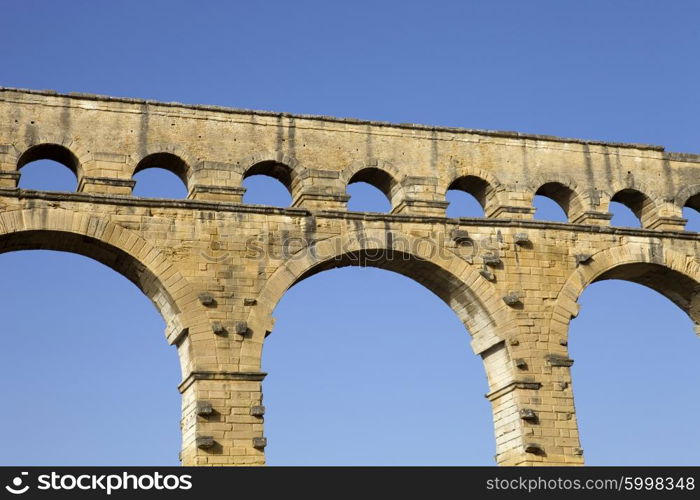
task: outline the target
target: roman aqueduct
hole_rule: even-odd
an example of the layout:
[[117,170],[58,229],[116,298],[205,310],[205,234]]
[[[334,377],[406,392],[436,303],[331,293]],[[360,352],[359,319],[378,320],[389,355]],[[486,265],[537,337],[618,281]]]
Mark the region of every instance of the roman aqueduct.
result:
[[[597,142],[510,133],[393,124],[315,116],[299,116],[78,94],[2,89],[0,93],[0,252],[28,249],[51,249],[82,254],[107,265],[133,282],[150,298],[166,321],[166,339],[178,349],[182,373],[182,463],[187,465],[264,464],[264,450],[261,355],[265,338],[273,329],[272,310],[288,288],[315,273],[344,265],[373,266],[398,272],[421,283],[445,301],[466,326],[474,352],[482,358],[490,389],[498,463],[508,465],[583,464],[572,392],[567,337],[569,321],[578,314],[577,299],[588,284],[604,279],[623,279],[643,284],[667,296],[700,325],[700,234],[684,230],[683,207],[700,210],[700,155],[670,153],[657,146]],[[37,159],[52,159],[70,168],[78,178],[78,192],[64,193],[22,190],[17,187],[21,167]],[[157,166],[176,173],[188,187],[188,197],[180,200],[133,197],[134,173]],[[289,209],[242,203],[244,178],[257,174],[270,175],[286,185],[294,201]],[[389,214],[348,212],[346,185],[362,180],[384,191],[393,206]],[[449,188],[474,194],[484,208],[485,218],[447,218],[445,195]],[[536,194],[550,197],[566,211],[568,223],[533,221],[532,199]],[[610,227],[609,202],[623,202],[641,219],[641,229]]]

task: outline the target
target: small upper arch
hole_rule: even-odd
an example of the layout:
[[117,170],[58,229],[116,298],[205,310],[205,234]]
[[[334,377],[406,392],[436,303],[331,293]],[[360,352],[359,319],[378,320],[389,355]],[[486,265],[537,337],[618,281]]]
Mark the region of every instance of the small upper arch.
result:
[[[41,143],[27,148],[17,159],[17,169],[20,174],[20,185],[32,189],[47,190],[72,191],[76,189],[82,176],[82,165],[77,155],[64,145],[55,143]],[[68,173],[59,166],[57,171],[52,169],[47,173],[43,160],[56,163],[67,168],[72,174]],[[22,172],[23,166],[29,169]],[[26,177],[27,185],[23,184]]]
[[498,203],[497,194],[502,188],[501,183],[490,173],[477,168],[471,168],[469,169],[461,169],[453,175],[445,190],[445,196],[450,191],[459,191],[467,193],[475,198],[483,210],[484,213],[487,217],[493,210]]
[[156,152],[147,155],[140,160],[136,166],[133,173],[136,174],[144,170],[151,168],[161,168],[169,171],[175,174],[187,187],[190,175],[190,168],[187,162],[180,156],[170,152]]
[[688,231],[693,231],[700,232],[700,184],[695,184],[684,188],[678,192],[673,201],[675,206],[681,210],[683,216],[687,222],[685,228]]
[[371,159],[367,161],[360,161],[354,162],[342,171],[341,178],[346,187],[355,183],[367,183],[382,192],[389,202],[392,209],[405,197],[403,188],[400,183],[401,176],[401,172],[390,163],[382,160],[375,159]]
[[679,208],[688,207],[700,212],[700,184],[694,184],[696,185],[687,186],[680,190],[674,198],[674,202]]
[[92,154],[89,147],[77,140],[64,136],[58,133],[43,133],[24,140],[20,140],[12,145],[7,152],[7,161],[16,165],[18,170],[29,163],[39,160],[50,160],[64,165],[75,174],[79,181],[82,177],[85,167],[92,159]]
[[617,202],[627,207],[639,220],[642,228],[646,228],[655,217],[657,211],[656,206],[652,198],[642,191],[633,187],[628,187],[615,191],[610,198],[610,202]]
[[565,175],[552,175],[545,177],[541,176],[534,179],[530,184],[530,192],[532,195],[533,203],[536,196],[542,196],[554,201],[561,208],[569,222],[576,220],[585,210],[585,205],[576,182],[571,178]]
[[[261,152],[250,156],[236,162],[234,169],[234,175],[239,177],[233,179],[234,184],[238,183],[247,190],[243,199],[245,203],[252,203],[276,206],[289,206],[293,202],[301,188],[299,171],[301,168],[297,160],[287,155],[281,153]],[[258,175],[257,179],[251,179],[244,187],[243,182]]]
[[52,160],[65,166],[78,176],[81,170],[81,165],[79,159],[73,152],[63,145],[50,143],[46,143],[33,146],[26,150],[18,159],[16,168],[20,169],[29,163],[39,160]]
[[293,189],[293,182],[294,174],[293,170],[288,164],[274,160],[263,160],[249,166],[242,175],[243,179],[257,175],[264,175],[275,179],[281,183],[286,188],[290,195],[292,195]]
[[348,180],[348,184],[352,184],[358,182],[365,182],[377,188],[381,191],[391,200],[393,193],[397,187],[398,183],[394,177],[383,169],[375,167],[367,167],[358,171]]
[[[187,196],[190,188],[191,169],[186,161],[180,156],[171,152],[156,152],[147,155],[140,160],[134,169],[133,178],[136,183],[132,192],[133,196],[164,198],[183,198]],[[154,170],[146,172],[149,168]]]
[[290,192],[296,188],[296,184],[301,166],[295,158],[281,152],[261,151],[236,161],[234,168],[234,173],[240,176],[240,182],[248,177],[255,175],[267,175],[276,179],[283,183]]

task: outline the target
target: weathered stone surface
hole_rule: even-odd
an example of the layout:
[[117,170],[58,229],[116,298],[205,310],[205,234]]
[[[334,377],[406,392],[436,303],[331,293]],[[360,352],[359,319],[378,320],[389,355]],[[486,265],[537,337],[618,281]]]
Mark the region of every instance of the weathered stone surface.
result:
[[212,306],[216,305],[216,301],[212,294],[208,292],[202,292],[198,294],[198,298],[203,305],[208,306]]
[[256,405],[258,406],[253,406],[250,411],[250,414],[253,416],[260,417],[264,416],[265,412],[265,407],[261,405]]
[[196,438],[196,442],[197,448],[202,449],[208,449],[213,447],[215,443],[215,442],[212,436],[199,436]]
[[521,419],[528,421],[536,421],[538,420],[537,415],[534,410],[528,408],[524,408],[519,411],[519,415]]
[[[287,289],[315,272],[343,265],[372,266],[398,272],[425,285],[450,306],[471,335],[473,351],[483,359],[493,409],[497,462],[504,465],[583,464],[570,379],[568,324],[578,311],[577,299],[588,284],[601,279],[624,279],[647,285],[666,295],[700,324],[700,235],[682,231],[682,207],[700,208],[700,155],[668,153],[658,146],[607,143],[512,133],[397,125],[102,97],[0,89],[0,252],[36,248],[76,252],[104,263],[131,280],[152,300],[166,321],[166,339],[178,349],[182,370],[182,461],[184,465],[264,464],[261,355],[265,337],[274,330],[272,311]],[[79,193],[59,193],[16,189],[22,166],[38,159],[53,159],[69,167],[78,178]],[[133,173],[157,166],[174,171],[188,187],[188,199],[172,200],[133,197]],[[292,195],[293,207],[282,208],[242,204],[244,177],[255,174],[271,175],[285,184]],[[346,185],[355,181],[371,182],[391,200],[392,214],[348,213]],[[445,216],[445,192],[451,186],[473,193],[485,209],[484,219],[450,219]],[[564,207],[570,223],[532,221],[534,193],[550,196]],[[608,203],[613,200],[629,204],[641,219],[642,229],[609,228]],[[538,417],[537,425],[520,418],[519,408],[528,408]],[[208,418],[200,413],[203,400],[217,411]],[[508,306],[503,299],[518,290],[518,301]]]
[[212,414],[213,412],[213,408],[210,402],[206,401],[197,401],[197,407],[196,409],[197,415],[204,416],[208,416]]

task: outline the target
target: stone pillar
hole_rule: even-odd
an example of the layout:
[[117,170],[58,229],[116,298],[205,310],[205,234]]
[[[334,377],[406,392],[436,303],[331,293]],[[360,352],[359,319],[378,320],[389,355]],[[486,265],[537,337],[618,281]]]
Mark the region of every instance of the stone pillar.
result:
[[131,195],[135,182],[130,176],[130,169],[127,168],[128,158],[125,154],[106,152],[93,152],[90,161],[82,165],[82,173],[79,177],[79,181],[77,191],[92,194],[125,195]]
[[340,182],[340,173],[336,171],[323,170],[319,169],[305,169],[297,175],[292,184],[292,190],[295,194],[292,204],[293,207],[306,208],[312,210],[346,210],[349,197],[345,190],[346,186]]
[[244,187],[235,187],[219,186],[199,184],[194,184],[189,189],[187,199],[234,203],[241,203],[246,190]]
[[130,195],[136,182],[132,179],[121,179],[101,177],[82,176],[78,185],[77,192],[81,192],[93,194],[126,195],[126,196]]
[[8,188],[12,189],[17,188],[20,176],[20,171],[4,171],[0,170],[0,188]]
[[222,162],[201,160],[189,170],[187,182],[188,192],[187,199],[233,203],[241,203],[246,190],[242,185],[242,174],[236,164]]
[[611,213],[607,212],[589,211],[585,211],[580,214],[571,220],[569,221],[574,224],[581,224],[590,225],[605,226],[609,225],[612,215]]
[[687,219],[683,218],[682,207],[678,206],[671,202],[665,201],[658,203],[655,211],[651,211],[651,214],[646,218],[644,228],[666,231],[684,231]]
[[496,193],[496,199],[490,201],[486,204],[485,211],[486,218],[511,219],[522,219],[527,220],[532,218],[535,212],[535,209],[532,204],[532,195],[516,185],[503,185],[498,193]]
[[391,213],[406,215],[412,215],[444,217],[449,202],[444,199],[444,193],[440,194],[437,188],[438,184],[437,178],[431,177],[407,176],[401,180],[401,188],[403,189],[396,191],[402,195],[395,196],[392,200],[393,209]]
[[16,160],[12,154],[13,148],[9,145],[0,144],[0,188],[9,188],[13,189],[17,187],[20,175],[20,173],[16,167]]
[[266,374],[259,372],[191,372],[179,386],[182,397],[182,447],[180,458],[183,466],[208,465],[265,465],[264,450],[266,443],[263,433],[262,381]]
[[547,465],[580,465],[584,463],[578,437],[569,370],[572,361],[565,356],[547,353],[532,349],[530,343],[511,338],[508,343],[502,342],[481,353],[489,380],[490,391],[486,396],[492,404],[496,442],[496,461],[499,465],[514,466]]

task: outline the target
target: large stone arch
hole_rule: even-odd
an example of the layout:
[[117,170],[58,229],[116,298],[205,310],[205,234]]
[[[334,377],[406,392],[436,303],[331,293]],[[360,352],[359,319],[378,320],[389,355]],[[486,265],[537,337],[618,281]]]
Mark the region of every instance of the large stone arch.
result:
[[[177,344],[183,377],[194,369],[198,358],[196,343],[190,340],[206,334],[209,328],[205,311],[196,311],[190,305],[196,301],[197,295],[188,281],[158,250],[137,233],[99,216],[46,207],[31,208],[0,213],[0,253],[19,250],[40,249],[56,250],[79,254],[93,259],[113,269],[134,283],[153,303],[166,322],[165,335],[170,344]],[[188,331],[190,335],[180,335],[184,331]]]
[[649,287],[667,297],[685,311],[696,324],[700,324],[700,263],[694,258],[666,248],[633,243],[628,243],[593,254],[587,262],[581,263],[569,277],[560,291],[554,306],[548,329],[550,334],[563,339],[567,339],[570,320],[578,315],[579,309],[578,299],[589,284],[607,279],[620,279],[635,282]]
[[441,298],[459,318],[472,336],[472,350],[482,358],[490,390],[488,398],[492,406],[496,446],[499,461],[504,463],[511,454],[516,453],[522,438],[517,416],[516,393],[521,384],[512,368],[513,360],[505,339],[519,330],[517,313],[506,304],[494,284],[479,273],[479,268],[461,257],[446,243],[436,243],[433,239],[414,237],[401,232],[376,229],[354,231],[315,242],[291,256],[267,278],[256,299],[257,303],[249,314],[247,324],[250,329],[250,339],[242,345],[241,359],[255,360],[256,365],[247,366],[245,370],[256,371],[261,363],[265,335],[272,331],[274,323],[273,310],[288,289],[306,278],[325,270],[348,266],[370,266],[396,272],[420,283]]
[[[257,305],[250,313],[248,322],[252,330],[252,343],[247,344],[261,350],[264,338],[273,328],[272,312],[286,291],[302,280],[324,270],[349,266],[369,266],[394,271],[418,282],[440,297],[458,316],[472,336],[472,345],[475,353],[481,353],[504,340],[500,334],[515,326],[515,321],[510,310],[498,295],[494,285],[480,275],[477,268],[461,258],[445,245],[435,244],[433,240],[423,239],[396,232],[378,230],[352,231],[351,233],[315,242],[294,254],[274,271],[266,281],[257,298]],[[258,351],[246,353],[251,356],[261,356]]]

